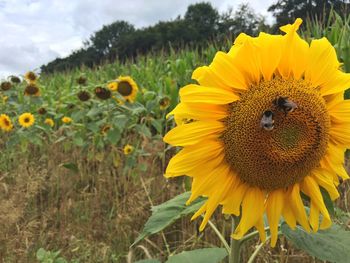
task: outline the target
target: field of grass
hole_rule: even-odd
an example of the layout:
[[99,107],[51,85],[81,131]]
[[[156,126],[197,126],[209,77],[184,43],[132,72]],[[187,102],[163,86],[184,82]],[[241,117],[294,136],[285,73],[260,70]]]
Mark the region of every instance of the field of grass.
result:
[[[191,82],[191,74],[196,67],[210,63],[217,50],[227,51],[231,42],[218,44],[212,43],[203,50],[185,49],[168,53],[157,52],[122,64],[117,62],[100,66],[94,69],[83,68],[71,72],[40,76],[37,84],[40,90],[40,96],[24,96],[25,83],[16,84],[7,91],[1,91],[1,113],[9,115],[15,127],[9,132],[3,132],[0,141],[1,152],[0,165],[0,262],[36,262],[45,249],[49,257],[63,258],[52,262],[96,262],[134,262],[141,259],[152,258],[164,259],[170,254],[199,247],[220,246],[220,242],[211,228],[207,227],[203,233],[198,232],[198,222],[191,223],[188,217],[184,217],[158,235],[153,236],[130,248],[150,214],[150,207],[163,202],[189,189],[190,183],[189,178],[179,178],[168,181],[162,176],[168,160],[176,151],[162,142],[162,137],[173,125],[173,119],[166,120],[165,116],[178,103],[178,89]],[[302,33],[307,40],[327,36],[337,50],[346,71],[350,71],[350,32],[348,22],[335,17],[326,27],[313,22],[308,23],[307,30]],[[262,247],[256,262],[319,262],[296,248],[284,238],[281,238],[276,248]],[[135,103],[127,102],[116,92],[112,92],[112,98],[101,100],[95,96],[94,91],[97,86],[103,87],[121,75],[128,75],[134,79],[139,88]],[[337,204],[345,214],[349,213],[348,202],[350,197],[349,182],[340,186],[341,197]],[[230,221],[217,212],[213,218],[226,238],[230,235]],[[35,124],[28,128],[20,127],[16,119],[24,112],[31,112],[35,118]],[[246,262],[257,244],[257,239],[249,242],[242,252],[242,262]],[[83,90],[91,93],[91,99],[83,103],[76,95]],[[125,155],[124,148],[127,144],[133,147],[131,153]],[[81,76],[87,80],[85,86],[76,82]],[[72,118],[72,122],[66,124],[61,121],[64,116]],[[45,123],[46,118],[51,118],[54,122],[53,128]],[[45,108],[45,114],[37,113],[40,108]],[[169,104],[163,105],[164,100],[169,100]],[[54,252],[61,252],[56,257]]]

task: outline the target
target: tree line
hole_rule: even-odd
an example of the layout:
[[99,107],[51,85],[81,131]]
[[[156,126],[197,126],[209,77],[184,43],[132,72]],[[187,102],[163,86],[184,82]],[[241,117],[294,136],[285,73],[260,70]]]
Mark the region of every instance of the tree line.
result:
[[64,71],[83,66],[93,67],[102,63],[117,60],[124,61],[129,58],[133,58],[137,56],[162,49],[167,50],[171,48],[176,50],[185,46],[205,47],[211,39],[222,39],[230,35],[234,37],[241,32],[251,35],[255,35],[262,30],[270,32],[277,31],[279,26],[291,22],[298,17],[305,19],[310,17],[326,21],[330,10],[333,9],[340,14],[347,15],[349,11],[350,5],[348,0],[278,0],[269,7],[268,11],[272,13],[276,21],[274,25],[269,26],[264,17],[258,14],[247,4],[240,4],[235,12],[231,9],[221,14],[209,3],[204,2],[188,6],[186,13],[183,17],[179,16],[173,21],[159,22],[153,26],[137,29],[127,21],[117,21],[111,24],[103,26],[103,28],[95,33],[86,41],[81,49],[75,51],[67,57],[63,58],[58,58],[41,67],[42,73],[51,73],[59,71]]

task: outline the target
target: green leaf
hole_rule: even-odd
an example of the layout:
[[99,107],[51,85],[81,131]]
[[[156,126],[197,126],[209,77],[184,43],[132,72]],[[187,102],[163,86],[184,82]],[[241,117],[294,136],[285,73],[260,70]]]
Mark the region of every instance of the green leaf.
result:
[[44,248],[41,248],[37,250],[36,256],[39,261],[45,260],[44,259],[46,255],[46,252]]
[[323,197],[324,202],[327,209],[331,216],[334,216],[335,214],[334,204],[329,194],[324,188],[320,187],[321,193]]
[[298,225],[295,230],[290,229],[286,223],[281,224],[281,231],[296,247],[305,251],[311,255],[316,257],[322,260],[327,260],[331,262],[344,263],[349,262],[350,254],[350,232],[343,229],[339,226],[334,224],[332,227],[326,230],[321,230],[316,233],[308,233],[300,227]]
[[115,144],[120,140],[121,136],[121,131],[120,133],[119,129],[115,128],[113,129],[108,131],[107,135],[107,139],[112,143]]
[[145,260],[141,260],[134,262],[137,263],[161,263],[159,260],[155,259],[143,259]]
[[61,166],[72,171],[76,173],[78,173],[79,170],[76,164],[72,163],[64,163],[59,166]]
[[159,134],[161,134],[163,129],[162,121],[160,120],[152,119],[151,122],[152,126],[156,129]]
[[219,262],[224,259],[227,255],[227,251],[223,248],[205,248],[203,249],[198,249],[190,251],[185,251],[181,253],[177,254],[173,256],[170,256],[166,263],[215,263]]
[[132,245],[132,246],[139,242],[146,237],[152,234],[154,234],[162,230],[166,227],[174,222],[183,216],[187,215],[196,211],[202,206],[205,201],[203,198],[199,198],[190,205],[186,207],[185,203],[192,193],[186,192],[170,200],[157,206],[152,207],[152,214],[146,223],[142,232],[141,233]]

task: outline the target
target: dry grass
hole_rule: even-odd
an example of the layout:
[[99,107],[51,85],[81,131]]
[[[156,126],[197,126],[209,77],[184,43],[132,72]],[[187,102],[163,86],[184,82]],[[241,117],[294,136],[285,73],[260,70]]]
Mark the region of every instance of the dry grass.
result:
[[[148,167],[147,171],[124,171],[122,166],[115,168],[113,160],[119,153],[113,148],[105,149],[105,151],[84,153],[76,149],[66,149],[61,145],[56,145],[43,152],[31,148],[31,154],[20,159],[12,159],[12,168],[9,173],[0,173],[0,262],[36,262],[35,253],[41,247],[53,251],[61,250],[61,255],[72,262],[133,262],[139,259],[156,257],[162,259],[167,257],[166,243],[173,252],[216,245],[220,247],[220,242],[209,227],[202,233],[198,233],[198,222],[190,223],[189,218],[183,218],[164,231],[165,242],[160,234],[146,239],[133,249],[128,248],[138,235],[148,217],[151,204],[159,204],[186,190],[185,177],[167,181],[162,176],[162,169],[168,158],[163,156],[163,144],[159,141],[143,140],[142,148],[151,155],[138,158],[138,162],[144,164]],[[262,249],[256,262],[319,262],[303,252],[294,249],[292,245],[281,237],[276,248],[272,249],[267,245]],[[215,213],[213,221],[219,225],[228,240],[230,233],[230,222],[219,213]],[[342,197],[339,206],[347,210],[347,201],[350,197],[350,183],[343,183],[341,187]],[[242,262],[246,262],[259,240],[253,240],[242,250]],[[79,170],[78,174],[60,165],[67,162],[77,163]],[[87,158],[81,156],[91,156]]]

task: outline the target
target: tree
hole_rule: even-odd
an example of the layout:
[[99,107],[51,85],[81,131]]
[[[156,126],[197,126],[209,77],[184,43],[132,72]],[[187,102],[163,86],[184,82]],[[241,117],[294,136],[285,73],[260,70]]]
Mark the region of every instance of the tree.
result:
[[279,26],[291,23],[298,17],[303,19],[310,18],[324,19],[325,22],[328,17],[330,9],[333,8],[338,13],[345,16],[349,13],[350,9],[350,5],[348,0],[278,0],[268,8],[268,11],[273,13],[273,15],[276,19],[276,26]]

